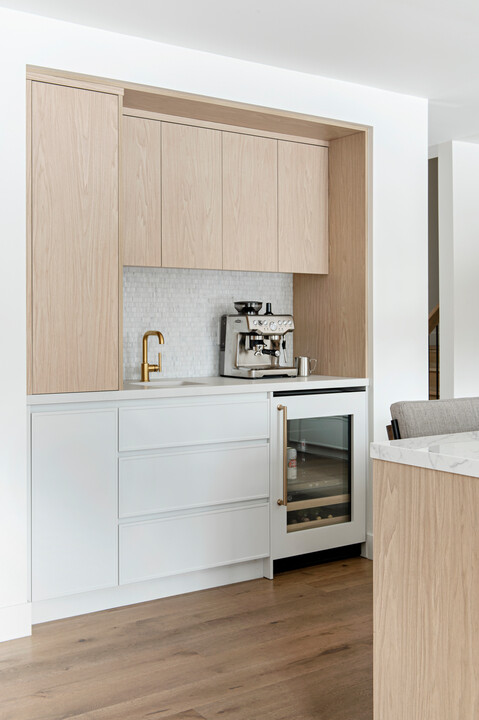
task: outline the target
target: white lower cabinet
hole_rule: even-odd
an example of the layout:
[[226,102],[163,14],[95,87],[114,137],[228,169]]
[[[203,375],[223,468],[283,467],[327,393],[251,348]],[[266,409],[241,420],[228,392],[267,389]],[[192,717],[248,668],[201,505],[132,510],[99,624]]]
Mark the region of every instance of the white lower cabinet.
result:
[[131,450],[129,455],[120,452],[119,469],[119,564],[121,585],[267,557],[269,553],[269,406],[266,394],[248,394],[240,397],[194,398],[180,402],[151,403],[148,407],[121,408],[119,418],[120,451]]
[[120,583],[130,583],[162,576],[183,573],[265,557],[269,554],[269,507],[267,503],[260,506],[225,510],[191,515],[171,517],[152,521],[123,525],[120,529]]
[[32,600],[37,601],[114,586],[117,582],[117,506],[117,409],[106,410],[36,413],[32,415],[31,439],[32,457]]
[[187,397],[142,401],[75,404],[52,409],[40,406],[31,410],[32,552],[32,595],[34,623],[86,612],[263,575],[263,559],[270,555],[269,494],[269,396],[263,392],[237,396]]

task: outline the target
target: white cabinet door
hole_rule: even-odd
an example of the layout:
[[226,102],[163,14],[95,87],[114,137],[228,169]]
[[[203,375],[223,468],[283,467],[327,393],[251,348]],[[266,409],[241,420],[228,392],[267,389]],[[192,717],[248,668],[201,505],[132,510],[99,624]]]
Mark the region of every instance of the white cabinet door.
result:
[[225,449],[221,446],[208,446],[204,448],[168,450],[161,454],[124,457],[119,460],[119,517],[124,518],[191,508],[267,498],[269,493],[269,445],[265,443],[252,446],[234,445]]
[[120,526],[120,584],[124,584],[257,559],[266,557],[269,553],[268,504],[249,507],[232,508],[205,513],[171,517],[145,522],[127,524]]
[[117,411],[113,409],[91,411],[34,413],[32,417],[32,600],[37,601],[116,585],[118,581],[116,517],[117,493],[117,463],[116,456],[117,434]]
[[119,452],[183,446],[266,439],[269,435],[268,412],[267,399],[251,395],[232,401],[224,399],[202,399],[192,398],[185,404],[178,404],[173,400],[153,403],[149,406],[119,408]]

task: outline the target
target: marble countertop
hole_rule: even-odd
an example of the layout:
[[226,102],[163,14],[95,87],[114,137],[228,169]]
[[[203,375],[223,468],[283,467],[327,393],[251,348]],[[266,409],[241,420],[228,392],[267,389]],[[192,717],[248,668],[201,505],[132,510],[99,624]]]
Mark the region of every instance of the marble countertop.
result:
[[138,380],[125,381],[123,390],[108,391],[34,395],[27,396],[28,406],[86,402],[99,402],[156,398],[234,394],[257,392],[268,392],[308,390],[322,390],[351,387],[363,387],[369,384],[368,379],[330,376],[311,375],[307,377],[285,378],[250,379],[219,377],[204,377],[172,378],[153,380],[148,383],[142,383]]
[[384,442],[371,443],[370,454],[372,458],[403,464],[475,477],[479,477],[479,431],[390,441]]

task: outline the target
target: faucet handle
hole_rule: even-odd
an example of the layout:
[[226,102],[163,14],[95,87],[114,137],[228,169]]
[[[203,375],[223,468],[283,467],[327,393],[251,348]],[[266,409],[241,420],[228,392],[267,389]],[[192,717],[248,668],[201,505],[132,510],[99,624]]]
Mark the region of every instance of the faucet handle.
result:
[[158,372],[160,372],[162,371],[162,367],[161,352],[159,352],[158,355]]

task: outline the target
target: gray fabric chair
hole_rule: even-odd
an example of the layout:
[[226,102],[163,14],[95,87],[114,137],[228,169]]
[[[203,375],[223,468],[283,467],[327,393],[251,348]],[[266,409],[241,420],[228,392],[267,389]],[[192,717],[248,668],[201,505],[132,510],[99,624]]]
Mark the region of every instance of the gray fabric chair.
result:
[[406,401],[393,403],[390,407],[393,427],[395,437],[406,438],[465,432],[479,430],[479,397],[440,400],[418,401]]

